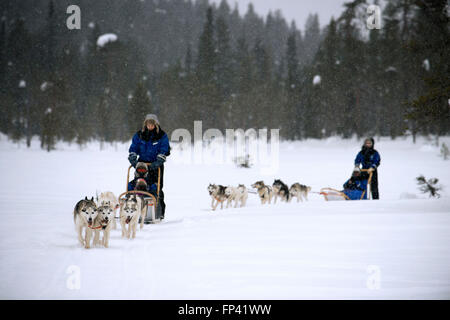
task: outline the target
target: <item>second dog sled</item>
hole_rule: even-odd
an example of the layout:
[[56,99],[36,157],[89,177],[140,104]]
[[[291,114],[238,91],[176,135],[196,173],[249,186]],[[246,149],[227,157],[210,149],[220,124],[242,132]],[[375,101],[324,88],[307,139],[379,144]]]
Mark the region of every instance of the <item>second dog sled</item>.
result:
[[[129,191],[128,187],[130,180],[130,170],[134,167],[130,165],[128,169],[127,175],[126,186],[126,191],[119,195],[119,202],[121,206],[127,196],[135,194],[141,197],[143,201],[145,207],[146,213],[145,223],[155,224],[161,222],[162,212],[160,201],[160,186],[161,170],[162,169],[158,168],[158,174],[156,186],[156,190],[155,194],[149,192],[137,190],[133,190]],[[144,163],[148,166],[152,163]]]
[[371,199],[371,192],[370,187],[372,179],[373,172],[369,172],[369,170],[367,169],[361,169],[361,172],[368,173],[368,177],[366,186],[366,190],[363,191],[361,195],[355,198],[350,193],[350,196],[343,192],[332,188],[323,188],[321,189],[319,194],[324,196],[324,197],[326,201],[331,201],[354,200],[360,200]]

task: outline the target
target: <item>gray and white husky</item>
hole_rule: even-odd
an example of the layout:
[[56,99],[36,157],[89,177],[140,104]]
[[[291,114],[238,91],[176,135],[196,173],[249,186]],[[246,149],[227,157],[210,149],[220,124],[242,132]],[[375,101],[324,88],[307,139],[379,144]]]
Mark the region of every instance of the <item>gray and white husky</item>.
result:
[[290,196],[289,202],[293,199],[291,198],[297,197],[297,202],[303,201],[302,197],[303,198],[306,200],[308,200],[308,194],[311,190],[311,187],[303,185],[298,183],[294,183],[290,188],[289,190]]
[[223,209],[223,202],[227,200],[228,197],[225,193],[226,187],[221,185],[209,184],[208,188],[207,188],[210,195],[212,199],[211,206],[212,206],[212,210],[216,210],[217,207],[220,202],[221,205],[221,209]]
[[116,230],[116,221],[115,219],[117,210],[120,206],[119,207],[119,202],[116,196],[112,192],[108,191],[107,192],[103,192],[98,196],[97,205],[97,206],[101,206],[108,202],[113,209],[114,212],[112,222],[112,229]]
[[[101,205],[97,209],[98,213],[94,223],[95,236],[94,237],[94,246],[98,245],[102,245],[107,248],[109,247],[109,243],[110,231],[112,229],[113,223],[115,219],[115,213],[114,208],[109,201],[103,201]],[[103,230],[103,238],[100,244],[100,234]]]
[[283,201],[288,202],[289,200],[289,189],[287,185],[280,180],[279,179],[275,179],[273,185],[272,184],[274,194],[275,196],[274,203],[278,202],[277,201],[277,198],[280,197],[282,202]]
[[127,195],[125,201],[121,204],[120,215],[120,220],[122,231],[122,237],[129,238],[135,238],[137,225],[138,225],[139,217],[141,217],[141,224],[140,228],[142,229],[143,227],[146,211],[142,207],[142,200],[139,196],[133,195]]
[[225,194],[227,197],[227,209],[231,204],[232,206],[232,201],[236,201],[234,207],[237,208],[239,203],[240,203],[240,207],[244,207],[248,198],[248,193],[247,189],[245,185],[239,184],[238,187],[234,187],[230,186],[225,189]]
[[[79,201],[76,205],[73,213],[74,217],[74,221],[80,244],[86,248],[86,249],[90,248],[90,244],[92,236],[94,226],[94,222],[97,216],[97,207],[94,201],[93,197],[89,200],[86,196],[85,199]],[[85,228],[85,236],[83,239],[82,232]]]
[[252,183],[252,188],[256,188],[262,204],[268,203],[269,205],[271,202],[271,200],[273,196],[273,191],[271,187],[267,185],[265,185],[263,181],[258,181],[253,184]]

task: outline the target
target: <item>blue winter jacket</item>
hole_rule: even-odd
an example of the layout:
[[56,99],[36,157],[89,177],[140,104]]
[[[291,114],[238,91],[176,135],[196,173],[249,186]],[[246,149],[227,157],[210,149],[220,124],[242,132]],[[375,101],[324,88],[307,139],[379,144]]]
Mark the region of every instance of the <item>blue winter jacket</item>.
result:
[[135,152],[139,157],[138,162],[154,162],[158,159],[158,155],[163,156],[163,159],[170,154],[170,147],[169,140],[167,135],[164,131],[160,130],[159,133],[149,133],[148,141],[144,138],[144,134],[140,131],[135,134],[132,139],[132,143],[129,149],[129,153]]
[[[349,179],[343,186],[344,188],[343,193],[347,195],[350,200],[358,200],[363,199],[367,199],[367,180],[365,179]],[[362,198],[362,196],[364,192],[364,196]]]
[[361,163],[363,169],[367,169],[372,168],[376,169],[380,164],[381,159],[379,153],[375,150],[373,149],[365,155],[363,151],[360,151],[357,155],[355,159],[355,166],[359,166]]

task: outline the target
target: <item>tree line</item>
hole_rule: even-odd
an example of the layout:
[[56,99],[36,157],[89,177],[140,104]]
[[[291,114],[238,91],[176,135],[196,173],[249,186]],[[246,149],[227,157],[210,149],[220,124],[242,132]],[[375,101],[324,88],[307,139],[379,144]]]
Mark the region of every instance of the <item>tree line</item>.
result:
[[[231,9],[225,0],[217,6],[206,1],[97,1],[93,2],[77,1],[83,13],[88,11],[81,30],[71,31],[65,27],[65,1],[40,1],[40,13],[36,16],[21,8],[22,2],[7,1],[1,5],[2,15],[0,30],[0,107],[2,111],[0,130],[14,140],[25,138],[29,145],[32,136],[39,135],[42,147],[50,151],[58,140],[73,141],[82,144],[92,139],[108,142],[129,140],[132,133],[139,129],[145,113],[157,113],[164,128],[168,133],[177,128],[192,128],[194,120],[202,120],[204,128],[279,128],[283,139],[322,138],[335,135],[344,137],[370,135],[397,137],[406,133],[444,135],[450,131],[449,26],[445,0],[388,0],[382,12],[382,29],[367,30],[365,13],[370,1],[357,0],[346,3],[342,12],[321,29],[317,14],[310,15],[302,32],[294,23],[288,24],[279,10],[264,17],[257,16],[252,5],[242,17],[237,8]],[[109,32],[116,34],[119,40],[100,45],[96,42],[100,36]]]

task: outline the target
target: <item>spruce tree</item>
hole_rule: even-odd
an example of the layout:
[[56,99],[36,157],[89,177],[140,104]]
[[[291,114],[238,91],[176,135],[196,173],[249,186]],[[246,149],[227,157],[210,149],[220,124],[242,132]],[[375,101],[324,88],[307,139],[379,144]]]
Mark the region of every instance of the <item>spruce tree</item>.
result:
[[417,42],[413,46],[417,55],[422,59],[425,70],[423,77],[425,91],[410,103],[411,108],[408,114],[409,119],[417,120],[422,129],[435,133],[439,135],[444,135],[450,131],[450,110],[449,106],[450,90],[449,80],[450,68],[448,61],[450,57],[450,49],[449,18],[447,14],[447,4],[445,0],[426,0],[418,3],[419,8],[416,18],[416,32]]
[[231,93],[233,86],[232,79],[233,75],[231,50],[230,37],[229,29],[224,17],[218,17],[216,24],[217,46],[216,55],[217,67],[216,71],[217,77],[217,82],[219,87],[222,94],[223,99],[226,99]]
[[129,126],[130,130],[130,134],[135,133],[139,129],[141,129],[142,122],[145,117],[145,115],[149,113],[153,113],[153,109],[147,91],[142,82],[139,82],[133,94],[129,104],[128,113]]
[[204,28],[199,40],[198,57],[197,70],[198,76],[200,81],[204,83],[209,83],[214,81],[215,70],[216,66],[216,54],[214,36],[214,31],[213,12],[210,6],[207,11],[207,19],[205,23]]
[[286,61],[287,63],[287,104],[284,110],[284,121],[287,125],[283,126],[285,136],[290,138],[299,139],[302,137],[302,127],[303,121],[302,110],[300,104],[299,92],[300,88],[300,76],[299,63],[297,53],[297,45],[296,41],[295,30],[292,29],[287,41]]

